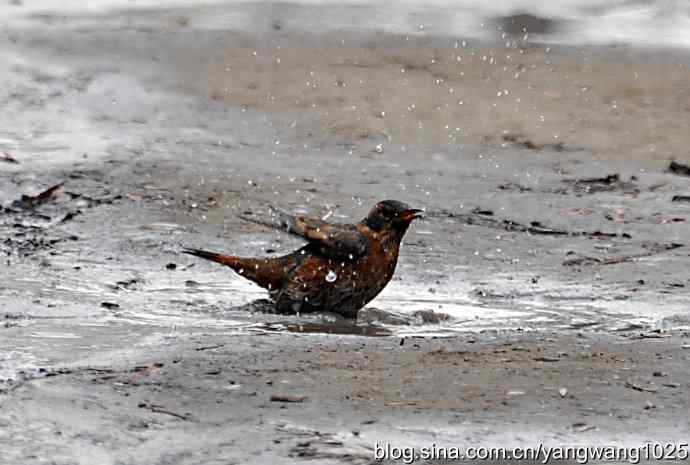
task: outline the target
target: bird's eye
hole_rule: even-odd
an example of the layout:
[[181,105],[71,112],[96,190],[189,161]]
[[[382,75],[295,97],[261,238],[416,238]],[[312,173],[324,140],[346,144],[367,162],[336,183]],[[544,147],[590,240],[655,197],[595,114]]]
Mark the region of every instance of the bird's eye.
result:
[[394,216],[394,212],[387,206],[386,205],[382,205],[380,209],[379,207],[379,210],[383,216],[387,217],[391,217]]

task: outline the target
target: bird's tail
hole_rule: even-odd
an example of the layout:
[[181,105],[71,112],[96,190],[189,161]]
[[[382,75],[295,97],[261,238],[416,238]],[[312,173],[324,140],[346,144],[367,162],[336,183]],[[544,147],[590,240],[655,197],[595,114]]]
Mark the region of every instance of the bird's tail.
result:
[[184,248],[181,252],[191,255],[202,258],[222,264],[230,267],[234,269],[234,265],[238,264],[240,257],[224,255],[212,252],[199,249],[188,248]]
[[221,254],[199,249],[186,248],[181,252],[191,255],[209,260],[229,267],[242,276],[271,291],[281,288],[285,277],[285,273],[283,263],[283,258],[246,258]]

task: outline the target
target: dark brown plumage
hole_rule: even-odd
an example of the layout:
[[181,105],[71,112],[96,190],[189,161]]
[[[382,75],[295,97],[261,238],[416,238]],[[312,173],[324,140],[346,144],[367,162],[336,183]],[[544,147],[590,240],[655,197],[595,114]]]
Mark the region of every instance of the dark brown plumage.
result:
[[357,311],[379,294],[392,278],[397,262],[401,241],[411,222],[420,216],[421,210],[414,209],[399,201],[387,200],[375,205],[364,219],[356,224],[331,224],[315,219],[275,212],[273,226],[284,228],[289,232],[300,236],[308,241],[305,246],[285,256],[272,258],[246,258],[224,255],[197,249],[184,249],[186,253],[228,266],[244,277],[267,289],[279,312],[286,313],[325,311],[333,312],[349,317],[356,317]]

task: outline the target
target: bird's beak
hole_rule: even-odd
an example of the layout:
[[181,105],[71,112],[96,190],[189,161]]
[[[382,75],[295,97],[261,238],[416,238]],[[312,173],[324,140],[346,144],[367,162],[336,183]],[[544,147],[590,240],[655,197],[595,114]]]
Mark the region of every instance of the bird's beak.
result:
[[403,211],[399,214],[399,218],[407,222],[407,221],[411,221],[418,218],[422,218],[423,216],[423,210],[415,209],[408,209]]

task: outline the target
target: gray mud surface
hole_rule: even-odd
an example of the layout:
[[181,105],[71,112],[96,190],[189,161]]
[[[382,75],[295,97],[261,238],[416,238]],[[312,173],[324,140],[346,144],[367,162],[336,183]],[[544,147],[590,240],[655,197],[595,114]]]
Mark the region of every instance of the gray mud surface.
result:
[[[515,109],[510,105],[472,121],[450,110],[442,116],[432,110],[449,93],[427,93],[457,71],[451,66],[425,65],[428,51],[441,57],[453,50],[453,41],[441,38],[406,40],[399,36],[347,32],[348,49],[337,48],[334,34],[324,34],[321,53],[310,35],[263,25],[260,34],[196,29],[186,10],[99,18],[40,15],[1,30],[0,66],[6,82],[0,93],[0,235],[0,446],[5,464],[372,463],[375,442],[409,445],[642,444],[648,441],[686,441],[690,433],[687,392],[690,387],[690,204],[676,199],[690,195],[690,177],[666,170],[672,157],[687,165],[687,76],[685,55],[668,52],[656,64],[677,70],[669,75],[677,100],[645,67],[644,52],[599,49],[583,55],[570,49],[528,50],[523,57],[531,74],[514,92],[531,92],[535,114],[563,111],[601,116],[601,121],[577,119],[587,138],[568,121],[506,125]],[[355,323],[329,315],[283,316],[265,312],[264,292],[226,269],[178,253],[184,245],[248,256],[279,254],[298,246],[300,241],[242,218],[268,216],[268,205],[350,223],[360,218],[375,201],[392,197],[426,209],[427,217],[407,234],[395,279]],[[597,55],[610,68],[590,68],[590,101],[545,92]],[[257,50],[278,50],[293,67],[284,80],[270,81],[275,55],[223,77],[218,74],[238,60],[262,59]],[[480,71],[457,84],[459,92],[484,94],[493,75]],[[619,89],[597,77],[628,73],[630,66],[640,70],[635,88]],[[401,70],[412,76],[396,99],[382,94]],[[365,76],[375,91],[333,95]],[[396,44],[395,59],[374,64],[389,44]],[[466,134],[447,134],[461,116]],[[422,107],[408,127],[403,113]],[[43,198],[35,196],[60,182],[65,185]],[[375,57],[364,65],[342,57]],[[427,124],[424,136],[410,132]],[[432,323],[419,315],[442,317]]]

